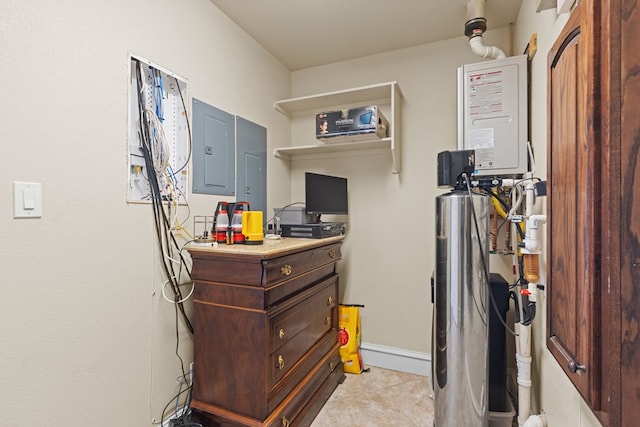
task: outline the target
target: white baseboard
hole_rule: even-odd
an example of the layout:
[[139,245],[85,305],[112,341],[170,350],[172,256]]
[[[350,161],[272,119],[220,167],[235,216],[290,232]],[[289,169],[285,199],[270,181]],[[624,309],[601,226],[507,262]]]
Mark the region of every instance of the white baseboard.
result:
[[431,375],[431,355],[427,353],[416,352],[397,348],[362,342],[360,348],[362,358],[364,367],[372,366],[430,377]]

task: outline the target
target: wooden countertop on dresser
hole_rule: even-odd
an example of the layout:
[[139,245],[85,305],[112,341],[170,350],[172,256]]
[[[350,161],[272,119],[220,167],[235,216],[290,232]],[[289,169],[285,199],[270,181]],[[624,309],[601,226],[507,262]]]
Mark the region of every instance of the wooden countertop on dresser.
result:
[[215,247],[210,244],[190,244],[185,247],[192,255],[205,256],[209,254],[216,256],[224,256],[235,257],[239,255],[244,256],[256,256],[262,259],[268,259],[283,256],[295,252],[306,249],[328,245],[343,240],[345,236],[337,236],[319,239],[301,238],[293,238],[289,237],[276,240],[264,239],[263,245],[248,245],[244,244],[234,245],[219,244]]

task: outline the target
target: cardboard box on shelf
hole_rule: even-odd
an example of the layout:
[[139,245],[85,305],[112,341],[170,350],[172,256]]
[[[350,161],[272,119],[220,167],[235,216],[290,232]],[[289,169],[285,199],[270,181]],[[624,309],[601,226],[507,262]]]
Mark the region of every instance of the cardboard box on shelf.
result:
[[367,139],[384,138],[388,136],[389,128],[389,123],[382,113],[376,105],[372,105],[335,111],[324,112],[316,114],[316,138],[322,142],[326,143],[355,141]]

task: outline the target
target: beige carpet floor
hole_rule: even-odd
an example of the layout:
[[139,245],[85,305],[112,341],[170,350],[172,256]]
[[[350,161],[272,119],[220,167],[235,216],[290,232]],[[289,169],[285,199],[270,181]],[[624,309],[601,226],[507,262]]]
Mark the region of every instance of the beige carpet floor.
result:
[[430,387],[429,378],[371,366],[370,371],[359,375],[347,374],[344,382],[337,388],[313,422],[311,427],[333,427],[338,426],[361,427],[395,426],[412,427],[432,427],[434,410],[433,401],[430,396]]

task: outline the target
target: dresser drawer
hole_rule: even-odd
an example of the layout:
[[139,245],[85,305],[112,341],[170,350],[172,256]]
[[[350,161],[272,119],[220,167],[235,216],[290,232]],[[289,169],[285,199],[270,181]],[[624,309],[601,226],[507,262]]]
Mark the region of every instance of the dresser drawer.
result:
[[[295,336],[289,339],[285,344],[281,346],[269,355],[269,364],[267,367],[267,378],[269,387],[273,387],[281,380],[287,376],[291,370],[302,370],[304,363],[299,363],[303,357],[313,357],[308,355],[309,351],[318,343],[322,340],[331,345],[336,342],[335,332],[337,328],[332,326],[334,315],[332,311],[322,313],[322,316],[311,316],[316,319],[310,323],[307,328],[303,329]],[[333,329],[334,333],[328,334]]]
[[274,406],[266,419],[261,420],[228,411],[221,408],[198,401],[192,401],[193,420],[199,422],[205,427],[244,427],[248,426],[261,427],[304,427],[309,426],[331,393],[344,378],[343,370],[339,352],[339,344],[335,343],[309,370],[307,374],[297,382],[288,399],[280,401],[278,405]]
[[194,281],[205,282],[212,282],[262,287],[269,287],[289,279],[296,277],[319,267],[334,264],[341,258],[340,248],[341,242],[323,244],[325,239],[284,239],[283,245],[290,244],[300,244],[297,240],[313,240],[313,246],[300,251],[288,250],[278,251],[274,249],[270,250],[271,245],[261,245],[262,247],[247,245],[232,245],[208,250],[192,248],[188,249],[193,261],[191,276]]
[[307,376],[314,366],[334,347],[339,344],[337,340],[337,335],[333,329],[323,336],[289,371],[277,382],[273,386],[269,391],[268,396],[268,410],[271,411],[279,405],[305,376]]
[[334,244],[313,249],[281,257],[263,261],[264,267],[264,275],[263,286],[267,287],[303,274],[309,271],[324,265],[334,263],[341,258],[340,244]]
[[253,286],[241,286],[225,283],[201,281],[195,281],[195,289],[193,295],[194,301],[213,304],[263,310],[269,309],[277,305],[284,304],[286,299],[298,294],[308,288],[311,284],[315,284],[329,277],[335,276],[335,264],[328,264],[301,275],[268,288]]
[[324,334],[331,326],[338,327],[335,322],[334,313],[337,306],[337,276],[334,276],[315,286],[319,290],[293,307],[269,319],[270,353],[289,343],[303,331],[307,331],[302,335],[309,335],[309,328],[320,332],[318,338]]
[[[309,418],[306,411],[314,409],[307,408],[312,404],[319,394],[327,394],[322,403],[327,399],[329,394],[337,385],[344,375],[341,361],[339,353],[339,345],[337,345],[327,354],[326,354],[301,382],[291,395],[292,399],[274,410],[271,419],[265,421],[265,425],[276,427],[295,426],[308,426],[315,416],[315,413]],[[329,393],[323,393],[323,389],[331,387]],[[315,409],[316,414],[320,408]]]

